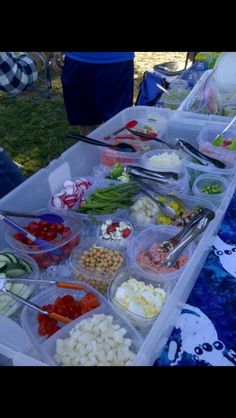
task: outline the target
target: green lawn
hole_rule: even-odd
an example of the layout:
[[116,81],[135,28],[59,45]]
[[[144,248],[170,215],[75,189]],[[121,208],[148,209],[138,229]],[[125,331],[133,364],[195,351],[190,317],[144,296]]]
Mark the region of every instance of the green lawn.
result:
[[[58,76],[56,76],[52,83],[51,98],[47,100],[34,90],[30,89],[14,98],[9,97],[6,93],[0,92],[0,144],[12,159],[23,166],[23,171],[26,176],[30,176],[41,168],[46,166],[54,159],[59,157],[62,153],[76,142],[76,140],[66,139],[66,133],[78,133],[78,128],[69,125],[64,107],[61,84]],[[134,101],[136,98],[139,84],[142,78],[141,72],[135,80],[135,88]]]
[[23,166],[24,175],[30,176],[41,168],[47,166],[51,160],[55,159],[65,150],[76,142],[65,137],[66,134],[72,132],[78,132],[78,129],[69,125],[63,103],[61,91],[54,82],[53,90],[51,99],[46,99],[40,96],[37,92],[32,90],[20,95],[15,98],[10,98],[5,94],[1,94],[0,99],[0,144],[12,159]]

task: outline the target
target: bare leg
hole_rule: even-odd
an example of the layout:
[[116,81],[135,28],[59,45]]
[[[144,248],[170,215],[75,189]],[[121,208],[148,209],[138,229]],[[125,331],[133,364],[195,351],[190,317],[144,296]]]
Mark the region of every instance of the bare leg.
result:
[[80,134],[86,136],[91,132],[96,129],[96,128],[100,126],[101,125],[80,125],[79,128]]

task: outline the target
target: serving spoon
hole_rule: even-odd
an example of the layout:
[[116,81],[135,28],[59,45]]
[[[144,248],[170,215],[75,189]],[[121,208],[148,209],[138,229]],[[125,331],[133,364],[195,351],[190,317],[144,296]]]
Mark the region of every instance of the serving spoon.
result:
[[31,214],[19,212],[15,212],[6,210],[0,210],[0,214],[4,215],[5,216],[22,217],[29,218],[38,218],[46,222],[54,224],[61,223],[65,222],[64,221],[64,219],[58,215],[50,213],[40,214]]

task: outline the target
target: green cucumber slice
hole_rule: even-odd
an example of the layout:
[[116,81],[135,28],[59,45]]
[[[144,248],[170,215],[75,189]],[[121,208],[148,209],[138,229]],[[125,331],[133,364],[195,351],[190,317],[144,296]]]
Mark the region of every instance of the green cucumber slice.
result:
[[0,261],[0,272],[3,272],[8,264],[6,261]]
[[17,257],[11,253],[7,252],[6,252],[2,254],[6,256],[10,258],[8,259],[10,259],[12,263],[17,263],[18,261]]
[[0,275],[0,279],[6,278],[7,277],[5,273],[1,272]]
[[0,255],[0,261],[4,261],[8,263],[11,262],[13,261],[9,258],[9,257],[4,254],[6,253],[3,254],[2,252]]
[[24,267],[19,263],[9,263],[7,266],[7,267],[4,272],[5,273],[7,277],[11,278],[18,277],[25,275],[26,271]]
[[20,263],[25,270],[26,272],[31,273],[33,270],[32,265],[31,267],[30,263],[26,262],[26,261],[21,259],[20,262]]

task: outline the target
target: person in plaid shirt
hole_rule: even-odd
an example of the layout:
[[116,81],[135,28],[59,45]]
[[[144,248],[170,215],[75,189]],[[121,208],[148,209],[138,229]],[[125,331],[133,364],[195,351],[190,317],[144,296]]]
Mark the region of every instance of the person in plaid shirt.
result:
[[[51,53],[46,52],[35,52],[23,53],[18,56],[11,52],[0,52],[0,90],[7,93],[11,96],[15,96],[24,91],[37,79],[38,75],[45,67],[48,58],[50,57]],[[0,199],[25,180],[25,178],[19,168],[8,156],[0,146]]]

